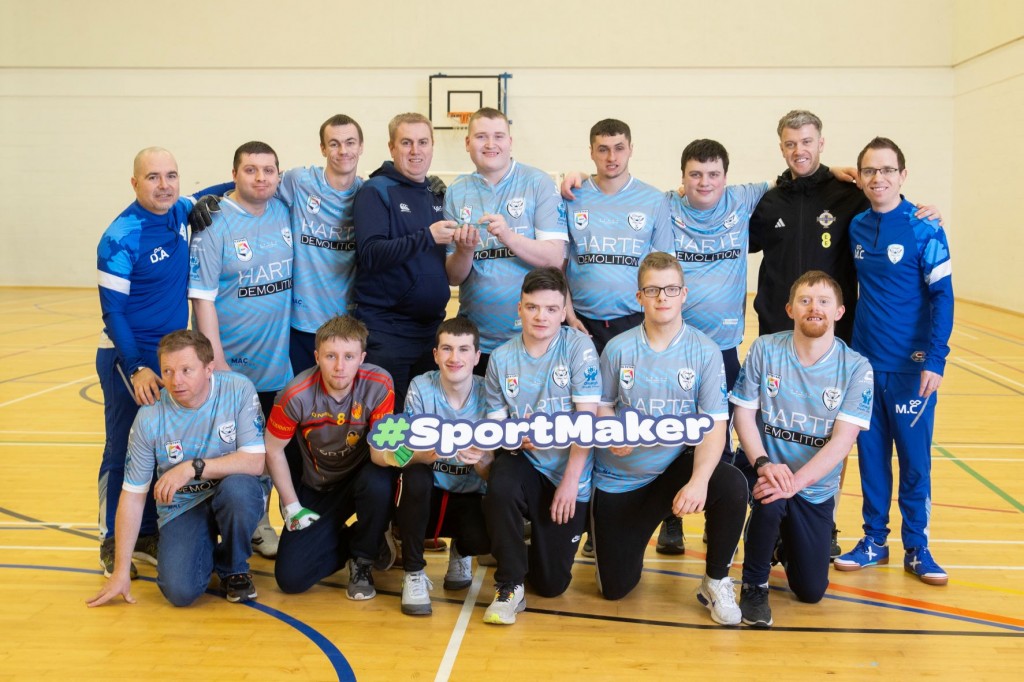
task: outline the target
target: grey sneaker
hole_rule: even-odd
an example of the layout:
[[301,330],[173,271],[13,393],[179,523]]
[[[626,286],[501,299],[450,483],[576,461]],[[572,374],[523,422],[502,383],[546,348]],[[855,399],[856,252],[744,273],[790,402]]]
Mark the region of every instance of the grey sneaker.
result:
[[251,575],[247,574],[236,574],[230,575],[223,579],[221,586],[221,591],[224,595],[227,601],[233,603],[241,603],[251,601],[256,599],[258,595],[254,584]]
[[158,566],[158,552],[159,534],[153,534],[155,535],[139,536],[136,542],[133,553],[133,558],[141,561],[145,561],[153,566]]
[[657,541],[656,552],[660,554],[673,555],[678,555],[683,554],[685,550],[684,543],[684,537],[681,519],[673,515],[663,520]]
[[443,589],[448,590],[461,590],[470,586],[473,578],[472,573],[472,557],[468,556],[464,557],[459,554],[453,541],[450,547],[450,555],[447,572],[444,577]]
[[697,597],[700,602],[707,607],[710,612],[712,620],[723,625],[739,625],[742,619],[741,611],[737,604],[732,579],[727,576],[719,580],[712,579],[705,575],[697,592]]
[[348,560],[349,576],[349,582],[347,588],[347,597],[352,600],[368,600],[374,598],[376,594],[372,573],[373,562],[367,559],[357,558]]
[[251,543],[253,551],[258,553],[265,558],[272,559],[276,558],[278,551],[279,537],[272,525],[268,523],[259,525],[255,531],[251,539]]
[[772,626],[773,622],[769,599],[769,589],[767,585],[754,585],[744,584],[741,591],[740,608],[742,615],[742,623],[757,628],[768,628]]
[[[113,572],[115,561],[115,538],[111,537],[103,540],[100,549],[100,565],[103,570],[105,577],[110,578]],[[133,562],[130,565],[130,579],[133,580],[138,577],[137,569]]]
[[504,624],[509,625],[516,623],[516,614],[522,612],[526,607],[523,583],[516,585],[509,583],[496,585],[494,600],[485,611],[483,622],[490,624]]
[[402,585],[401,608],[402,613],[408,615],[432,615],[432,610],[429,591],[434,586],[423,570],[413,572],[405,572]]

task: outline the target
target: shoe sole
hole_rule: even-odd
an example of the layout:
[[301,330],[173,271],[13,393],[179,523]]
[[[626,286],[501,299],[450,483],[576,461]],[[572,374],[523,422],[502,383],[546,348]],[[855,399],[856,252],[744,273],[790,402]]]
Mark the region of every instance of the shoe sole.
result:
[[865,564],[854,563],[840,563],[838,559],[833,561],[834,567],[840,571],[855,571],[872,566],[879,565],[884,565],[889,563],[889,558],[887,557],[877,561]]
[[445,580],[443,584],[443,590],[456,591],[466,589],[472,584],[472,578],[467,580],[453,581]]
[[401,612],[406,615],[415,616],[428,616],[432,615],[432,608],[430,604],[420,605],[406,605],[404,603],[401,607]]
[[234,603],[243,603],[255,600],[258,595],[255,591],[248,595],[240,595],[242,596],[223,594],[227,602]]
[[917,578],[924,583],[933,586],[944,586],[948,584],[948,576],[939,577],[937,576],[926,576],[920,575],[905,567],[905,572]]
[[442,539],[438,539],[435,543],[433,539],[424,541],[424,551],[435,552],[442,552],[448,550],[448,545],[446,541]]
[[766,629],[770,628],[773,624],[773,619],[766,622],[762,620],[755,621],[747,620],[746,618],[742,618],[742,623],[750,627],[761,629]]
[[510,620],[502,620],[500,614],[494,614],[488,615],[486,613],[482,621],[487,624],[506,625],[510,625],[516,623],[516,614],[523,612],[526,609],[525,598],[516,608]]
[[713,606],[713,603],[698,589],[697,594],[697,598],[700,603],[706,607],[709,612],[711,619],[715,622],[721,625],[732,626],[739,625],[742,621],[742,617],[734,622],[729,622],[721,620],[716,616]]
[[359,593],[354,595],[350,593],[346,592],[346,595],[348,599],[356,601],[364,601],[372,599],[376,597],[376,592],[370,593],[369,594]]
[[[112,578],[112,571],[108,570],[105,564],[100,560],[100,565],[103,570],[103,574],[105,578]],[[130,571],[130,580],[136,580],[138,576],[137,568],[132,564]]]
[[656,545],[656,553],[667,555],[681,555],[685,553],[685,546],[663,545]]
[[139,552],[137,551],[132,553],[132,558],[141,561],[148,563],[153,566],[157,568],[158,564],[157,559],[150,554],[143,552]]

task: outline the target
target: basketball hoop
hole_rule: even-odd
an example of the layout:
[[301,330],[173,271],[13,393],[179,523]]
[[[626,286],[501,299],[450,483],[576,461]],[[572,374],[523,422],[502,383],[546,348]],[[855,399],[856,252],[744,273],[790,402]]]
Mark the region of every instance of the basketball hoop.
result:
[[448,118],[452,119],[458,123],[453,123],[453,127],[464,128],[468,127],[468,123],[473,113],[469,111],[453,111],[447,113]]

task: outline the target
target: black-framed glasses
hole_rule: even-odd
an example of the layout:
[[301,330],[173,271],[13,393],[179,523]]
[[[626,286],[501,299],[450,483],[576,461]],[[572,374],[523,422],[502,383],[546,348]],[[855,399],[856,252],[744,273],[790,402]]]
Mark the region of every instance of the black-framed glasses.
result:
[[669,297],[676,297],[680,295],[683,287],[679,285],[669,285],[671,286],[659,287],[653,286],[645,287],[640,290],[646,298],[655,298],[659,296],[662,291]]
[[884,177],[889,178],[894,176],[900,172],[898,168],[890,167],[877,168],[869,167],[864,167],[859,169],[859,172],[861,176],[867,179],[873,178],[876,174],[880,174]]

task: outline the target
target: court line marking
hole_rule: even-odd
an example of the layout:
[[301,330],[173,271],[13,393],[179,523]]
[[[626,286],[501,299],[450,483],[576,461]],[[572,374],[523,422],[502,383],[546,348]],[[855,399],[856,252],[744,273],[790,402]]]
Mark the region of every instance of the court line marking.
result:
[[[254,601],[240,604],[275,618],[292,627],[312,642],[328,659],[336,673],[340,682],[356,682],[355,674],[342,652],[324,635],[311,626],[281,611]],[[23,570],[40,570],[98,575],[102,575],[102,571],[98,570],[69,567],[38,565],[8,564],[0,564],[0,568]],[[156,579],[146,576],[139,576],[137,580],[156,583]],[[206,594],[221,598],[216,590],[208,589]]]
[[478,566],[468,593],[463,601],[463,605],[435,677],[435,682],[447,682],[450,678],[451,673],[455,663],[464,637],[474,610],[476,603],[486,572],[486,567]]
[[953,361],[959,364],[966,364],[978,370],[986,373],[1020,388],[1024,390],[1024,384],[1009,378],[1004,374],[995,372],[961,357],[958,357]]
[[39,391],[1,403],[0,408],[14,404],[51,392],[58,390],[89,380],[95,380],[95,373],[90,375]]
[[1024,513],[1024,505],[983,476],[944,448],[940,447],[934,448],[945,457],[950,459],[970,475],[1020,512]]

